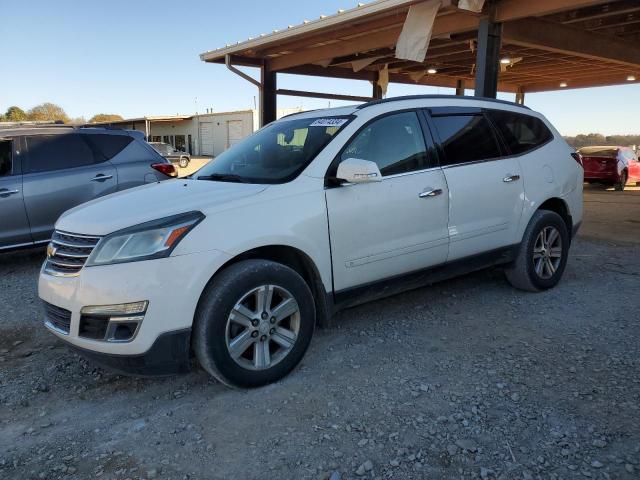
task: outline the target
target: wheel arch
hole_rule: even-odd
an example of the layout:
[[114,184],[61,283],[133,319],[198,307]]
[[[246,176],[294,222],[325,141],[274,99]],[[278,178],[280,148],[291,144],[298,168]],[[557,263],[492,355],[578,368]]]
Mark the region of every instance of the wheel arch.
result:
[[298,248],[287,245],[265,245],[248,250],[235,256],[222,265],[212,277],[209,282],[213,280],[218,274],[230,266],[241,261],[253,259],[268,260],[283,264],[297,272],[305,281],[313,294],[316,313],[316,323],[321,326],[327,325],[332,315],[331,298],[326,289],[319,271],[313,260],[304,252]]
[[536,210],[545,210],[552,211],[558,214],[564,221],[568,232],[571,237],[573,225],[573,221],[567,203],[562,199],[557,197],[553,197],[544,201]]

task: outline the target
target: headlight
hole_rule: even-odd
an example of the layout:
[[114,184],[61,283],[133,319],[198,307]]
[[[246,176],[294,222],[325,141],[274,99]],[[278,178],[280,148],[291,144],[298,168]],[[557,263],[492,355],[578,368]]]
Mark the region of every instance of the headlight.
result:
[[205,216],[200,212],[187,213],[164,218],[121,230],[113,233],[102,238],[88,259],[86,266],[103,265],[167,257],[187,233],[199,223]]

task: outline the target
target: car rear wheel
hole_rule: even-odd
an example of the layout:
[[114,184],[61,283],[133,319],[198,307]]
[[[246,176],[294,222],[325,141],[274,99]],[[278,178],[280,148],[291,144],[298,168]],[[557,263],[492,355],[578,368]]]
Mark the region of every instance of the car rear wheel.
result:
[[181,168],[185,168],[189,165],[190,161],[190,159],[186,157],[180,157],[179,161],[179,165]]
[[557,213],[545,210],[539,210],[533,215],[525,232],[515,260],[505,270],[507,280],[515,287],[522,290],[536,292],[554,287],[560,280],[566,266],[570,243],[570,239],[566,223]]
[[620,178],[618,182],[614,184],[614,189],[617,191],[623,191],[625,188],[628,179],[626,171],[623,171],[620,176]]
[[300,361],[308,348],[315,326],[315,308],[312,294],[307,284],[297,272],[279,263],[263,260],[246,260],[230,266],[212,280],[202,295],[195,318],[192,342],[197,359],[205,370],[225,384],[238,387],[256,387],[279,380],[291,371]]

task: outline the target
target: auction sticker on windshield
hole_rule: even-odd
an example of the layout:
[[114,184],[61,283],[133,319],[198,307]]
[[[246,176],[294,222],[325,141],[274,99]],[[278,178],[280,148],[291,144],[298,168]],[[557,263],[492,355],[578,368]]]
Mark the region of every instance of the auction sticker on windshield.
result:
[[348,119],[342,118],[322,118],[316,120],[310,124],[310,127],[339,127],[347,123]]

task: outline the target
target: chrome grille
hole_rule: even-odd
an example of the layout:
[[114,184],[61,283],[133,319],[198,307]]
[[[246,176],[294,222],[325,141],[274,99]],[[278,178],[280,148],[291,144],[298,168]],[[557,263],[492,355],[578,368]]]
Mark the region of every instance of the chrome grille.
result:
[[99,241],[101,237],[76,234],[58,231],[55,231],[47,250],[47,259],[45,263],[45,272],[53,275],[64,276],[72,276],[77,275],[84,265],[87,259]]
[[71,313],[70,311],[54,305],[44,302],[45,318],[45,324],[58,331],[64,334],[68,334],[70,329],[71,317]]

